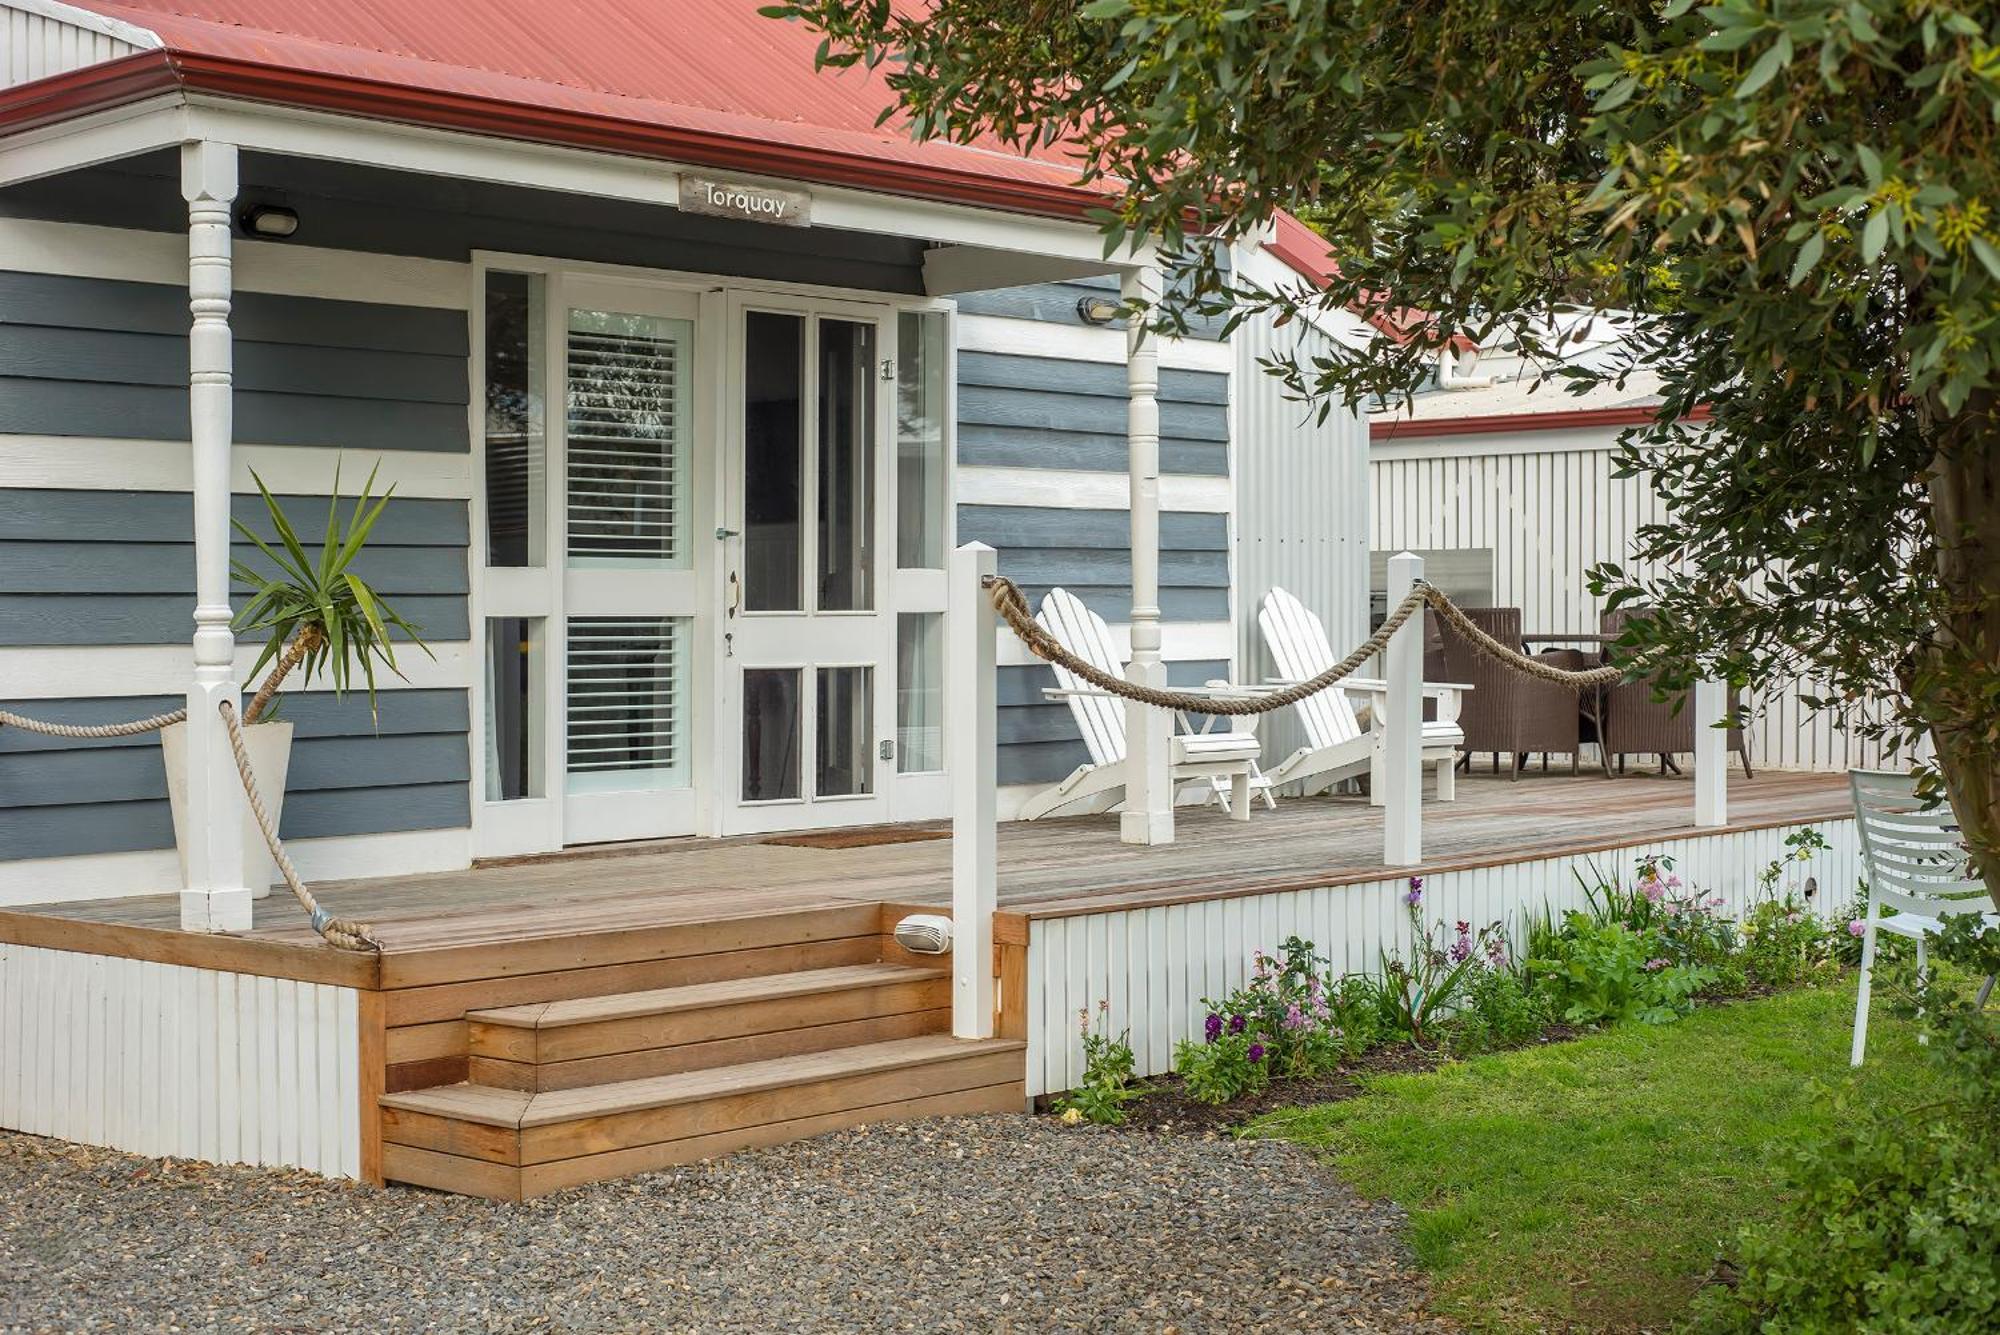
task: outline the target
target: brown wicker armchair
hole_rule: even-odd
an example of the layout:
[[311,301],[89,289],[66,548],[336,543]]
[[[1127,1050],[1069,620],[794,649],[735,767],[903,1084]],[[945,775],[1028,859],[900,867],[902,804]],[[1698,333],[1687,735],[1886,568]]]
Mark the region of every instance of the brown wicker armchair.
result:
[[[1656,755],[1663,774],[1669,768],[1673,755],[1692,754],[1695,744],[1693,711],[1684,696],[1655,701],[1652,679],[1621,682],[1604,691],[1602,714],[1603,748],[1607,765],[1614,756],[1622,773],[1627,755]],[[1746,777],[1754,777],[1746,738],[1741,728],[1733,725],[1728,729],[1727,748],[1741,759]],[[1607,636],[1622,635],[1629,613],[1625,608],[1603,613],[1600,627]],[[1734,717],[1741,703],[1738,693],[1731,690],[1727,707]]]
[[[1526,675],[1499,663],[1479,651],[1448,624],[1440,623],[1447,678],[1475,687],[1465,696],[1458,723],[1465,734],[1464,751],[1493,753],[1496,774],[1502,753],[1510,757],[1511,777],[1518,779],[1528,753],[1569,754],[1572,772],[1576,770],[1581,741],[1577,693],[1568,688]],[[1465,616],[1494,638],[1513,647],[1521,644],[1522,612],[1520,608],[1464,608]]]

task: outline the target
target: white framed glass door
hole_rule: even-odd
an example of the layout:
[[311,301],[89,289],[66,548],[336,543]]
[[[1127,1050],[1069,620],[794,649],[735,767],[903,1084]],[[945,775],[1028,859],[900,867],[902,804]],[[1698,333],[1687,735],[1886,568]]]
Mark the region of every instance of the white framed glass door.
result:
[[723,833],[863,824],[889,819],[896,750],[896,671],[888,462],[895,402],[895,319],[885,308],[746,296],[730,303],[731,414],[726,443],[724,523],[718,530],[725,592],[720,644],[723,709],[718,731],[723,763],[718,806]]
[[693,513],[697,424],[696,298],[692,293],[565,276],[551,345],[560,348],[561,411],[555,435],[560,466],[563,549],[560,639],[564,842],[574,844],[695,832],[697,821],[694,755],[696,616],[701,603]]

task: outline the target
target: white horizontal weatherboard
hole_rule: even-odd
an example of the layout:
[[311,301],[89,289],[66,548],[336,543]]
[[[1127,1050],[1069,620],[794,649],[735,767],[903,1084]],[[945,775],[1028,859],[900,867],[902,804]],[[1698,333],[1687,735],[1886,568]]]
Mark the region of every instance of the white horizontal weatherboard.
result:
[[[956,322],[959,350],[1124,365],[1127,355],[1127,335],[1122,329],[1084,326],[997,316],[960,315]],[[1161,367],[1229,373],[1235,361],[1228,342],[1208,340],[1162,338],[1159,343],[1159,362]]]
[[[233,248],[235,290],[372,303],[460,310],[470,307],[470,265],[463,263],[238,239]],[[185,286],[188,275],[187,239],[183,232],[157,232],[22,219],[0,219],[0,268],[18,271]]]
[[[1121,510],[1129,509],[1130,478],[1119,472],[960,465],[954,472],[956,499],[961,504]],[[1228,476],[1166,475],[1159,479],[1160,509],[1165,512],[1231,513],[1235,486]]]
[[[1169,661],[1233,661],[1235,653],[1235,633],[1229,622],[1168,622],[1161,625],[1163,657]],[[998,641],[998,662],[1000,666],[1037,666],[1044,661],[1031,654],[1020,640],[1003,626]],[[1120,622],[1108,627],[1120,663],[1130,659],[1130,625]]]
[[[175,893],[181,888],[181,874],[174,848],[0,862],[0,907]],[[470,865],[470,836],[465,828],[287,840],[285,847],[305,881],[415,874],[462,869]],[[272,892],[291,902],[282,887]]]
[[[16,700],[84,698],[171,694],[185,691],[193,674],[192,648],[187,645],[87,645],[79,646],[0,646],[0,698]],[[377,689],[386,690],[421,688],[469,688],[476,661],[472,642],[429,642],[432,658],[413,646],[399,646],[396,658],[404,676],[378,670]],[[261,646],[239,641],[236,658],[237,673],[247,673]],[[323,689],[326,683],[315,678],[313,689]],[[191,639],[193,601],[189,599]]]
[[[238,443],[232,450],[232,488],[239,493],[255,494],[255,474],[280,495],[330,495],[338,466],[342,494],[353,497],[375,469],[377,496],[393,485],[399,498],[468,499],[472,492],[471,456],[464,452],[345,449],[332,447],[274,446]],[[190,492],[192,447],[185,442],[18,435],[0,437],[0,487],[55,489]]]

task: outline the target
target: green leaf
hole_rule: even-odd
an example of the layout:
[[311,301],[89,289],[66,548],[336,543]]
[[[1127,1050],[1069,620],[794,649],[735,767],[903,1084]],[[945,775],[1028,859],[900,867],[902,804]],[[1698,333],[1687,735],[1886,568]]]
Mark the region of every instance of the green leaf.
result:
[[1870,190],[1879,189],[1883,180],[1883,167],[1879,155],[1865,144],[1856,144],[1856,156]]
[[1889,221],[1886,210],[1879,209],[1870,215],[1865,225],[1861,242],[1861,255],[1864,263],[1872,266],[1880,256],[1887,243],[1889,231]]
[[1996,279],[2000,279],[2000,249],[1996,249],[1994,245],[1981,235],[1974,235],[1970,241],[1970,246],[1974,254],[1989,274]]
[[1789,34],[1781,32],[1776,42],[1755,63],[1734,92],[1734,96],[1738,101],[1749,97],[1769,83],[1791,60],[1793,53],[1793,45]]
[[1819,262],[1825,250],[1824,234],[1816,230],[1799,248],[1788,278],[1788,286],[1797,287]]
[[1083,19],[1104,20],[1119,18],[1131,12],[1132,7],[1131,0],[1095,0],[1090,4],[1085,6],[1080,15]]

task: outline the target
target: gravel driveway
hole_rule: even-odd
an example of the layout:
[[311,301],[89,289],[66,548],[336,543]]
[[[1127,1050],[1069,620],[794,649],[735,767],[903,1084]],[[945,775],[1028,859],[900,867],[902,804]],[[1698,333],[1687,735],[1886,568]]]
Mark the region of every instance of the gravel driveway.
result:
[[878,1126],[509,1206],[407,1189],[377,1191],[297,1174],[159,1161],[0,1133],[0,1327],[35,1329],[513,1330],[885,1331],[894,1330],[1446,1330],[1418,1314],[1422,1285],[1404,1266],[1392,1208],[1362,1202],[1292,1145],[1065,1128],[1048,1118],[951,1118]]

